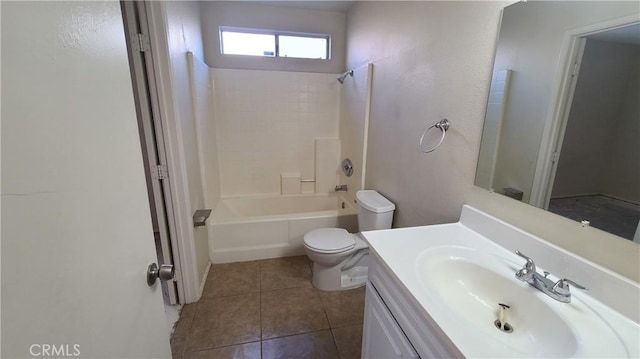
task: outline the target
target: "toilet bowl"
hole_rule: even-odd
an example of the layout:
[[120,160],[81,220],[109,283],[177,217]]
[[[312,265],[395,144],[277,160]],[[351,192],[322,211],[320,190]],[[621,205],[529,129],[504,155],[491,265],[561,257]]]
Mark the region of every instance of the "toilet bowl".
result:
[[[306,233],[304,237],[304,245],[306,254],[313,262],[313,275],[312,282],[315,288],[327,291],[335,291],[351,289],[362,286],[366,283],[368,271],[368,259],[369,249],[367,244],[359,234],[352,234],[341,228],[321,228]],[[364,190],[356,192],[356,197],[358,205],[358,214],[359,230],[364,231],[391,228],[392,219],[395,205],[374,190]]]

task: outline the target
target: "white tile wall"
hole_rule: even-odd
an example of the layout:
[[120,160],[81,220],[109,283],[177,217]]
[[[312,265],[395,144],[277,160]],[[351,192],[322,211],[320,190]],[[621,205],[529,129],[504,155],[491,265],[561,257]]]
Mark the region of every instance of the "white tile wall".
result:
[[314,143],[315,138],[338,138],[339,100],[340,86],[336,79],[338,75],[333,74],[225,69],[213,69],[215,85],[215,114],[217,130],[222,197],[268,194],[279,194],[281,189],[280,174],[288,172],[300,172],[302,178],[315,178]]
[[301,193],[304,194],[311,194],[315,193],[315,182],[302,182],[301,185]]
[[338,183],[339,178],[340,162],[339,158],[340,154],[340,139],[316,139],[315,144],[315,168],[316,180],[315,184],[316,188],[316,192],[321,193],[334,192],[334,188]]

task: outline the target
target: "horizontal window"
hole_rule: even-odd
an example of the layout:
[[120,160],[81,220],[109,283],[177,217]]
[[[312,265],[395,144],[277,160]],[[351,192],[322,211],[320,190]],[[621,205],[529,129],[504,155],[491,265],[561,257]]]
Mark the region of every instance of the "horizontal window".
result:
[[233,55],[241,55],[271,57],[281,57],[315,59],[329,59],[329,53],[330,39],[329,35],[281,32],[267,30],[249,29],[243,29],[224,27],[220,27],[221,50],[222,54]]

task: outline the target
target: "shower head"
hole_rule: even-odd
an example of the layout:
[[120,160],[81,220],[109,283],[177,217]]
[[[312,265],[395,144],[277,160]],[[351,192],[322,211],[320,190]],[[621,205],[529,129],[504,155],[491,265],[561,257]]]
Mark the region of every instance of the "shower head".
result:
[[353,70],[350,70],[346,72],[341,76],[337,79],[342,85],[347,76],[349,76],[353,77]]

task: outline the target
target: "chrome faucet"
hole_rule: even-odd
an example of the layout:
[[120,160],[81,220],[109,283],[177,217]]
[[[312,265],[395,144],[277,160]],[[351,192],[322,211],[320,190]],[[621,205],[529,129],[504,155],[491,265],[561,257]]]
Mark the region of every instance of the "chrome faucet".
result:
[[335,187],[335,191],[347,191],[347,185],[345,184],[343,185],[336,185]]
[[530,258],[516,250],[515,253],[527,260],[526,261],[525,265],[515,273],[515,277],[520,280],[529,284],[555,300],[565,303],[570,303],[571,301],[570,284],[579,289],[588,290],[587,288],[569,279],[563,278],[554,283],[554,282],[547,278],[549,272],[544,271],[542,276],[537,272],[535,262]]

